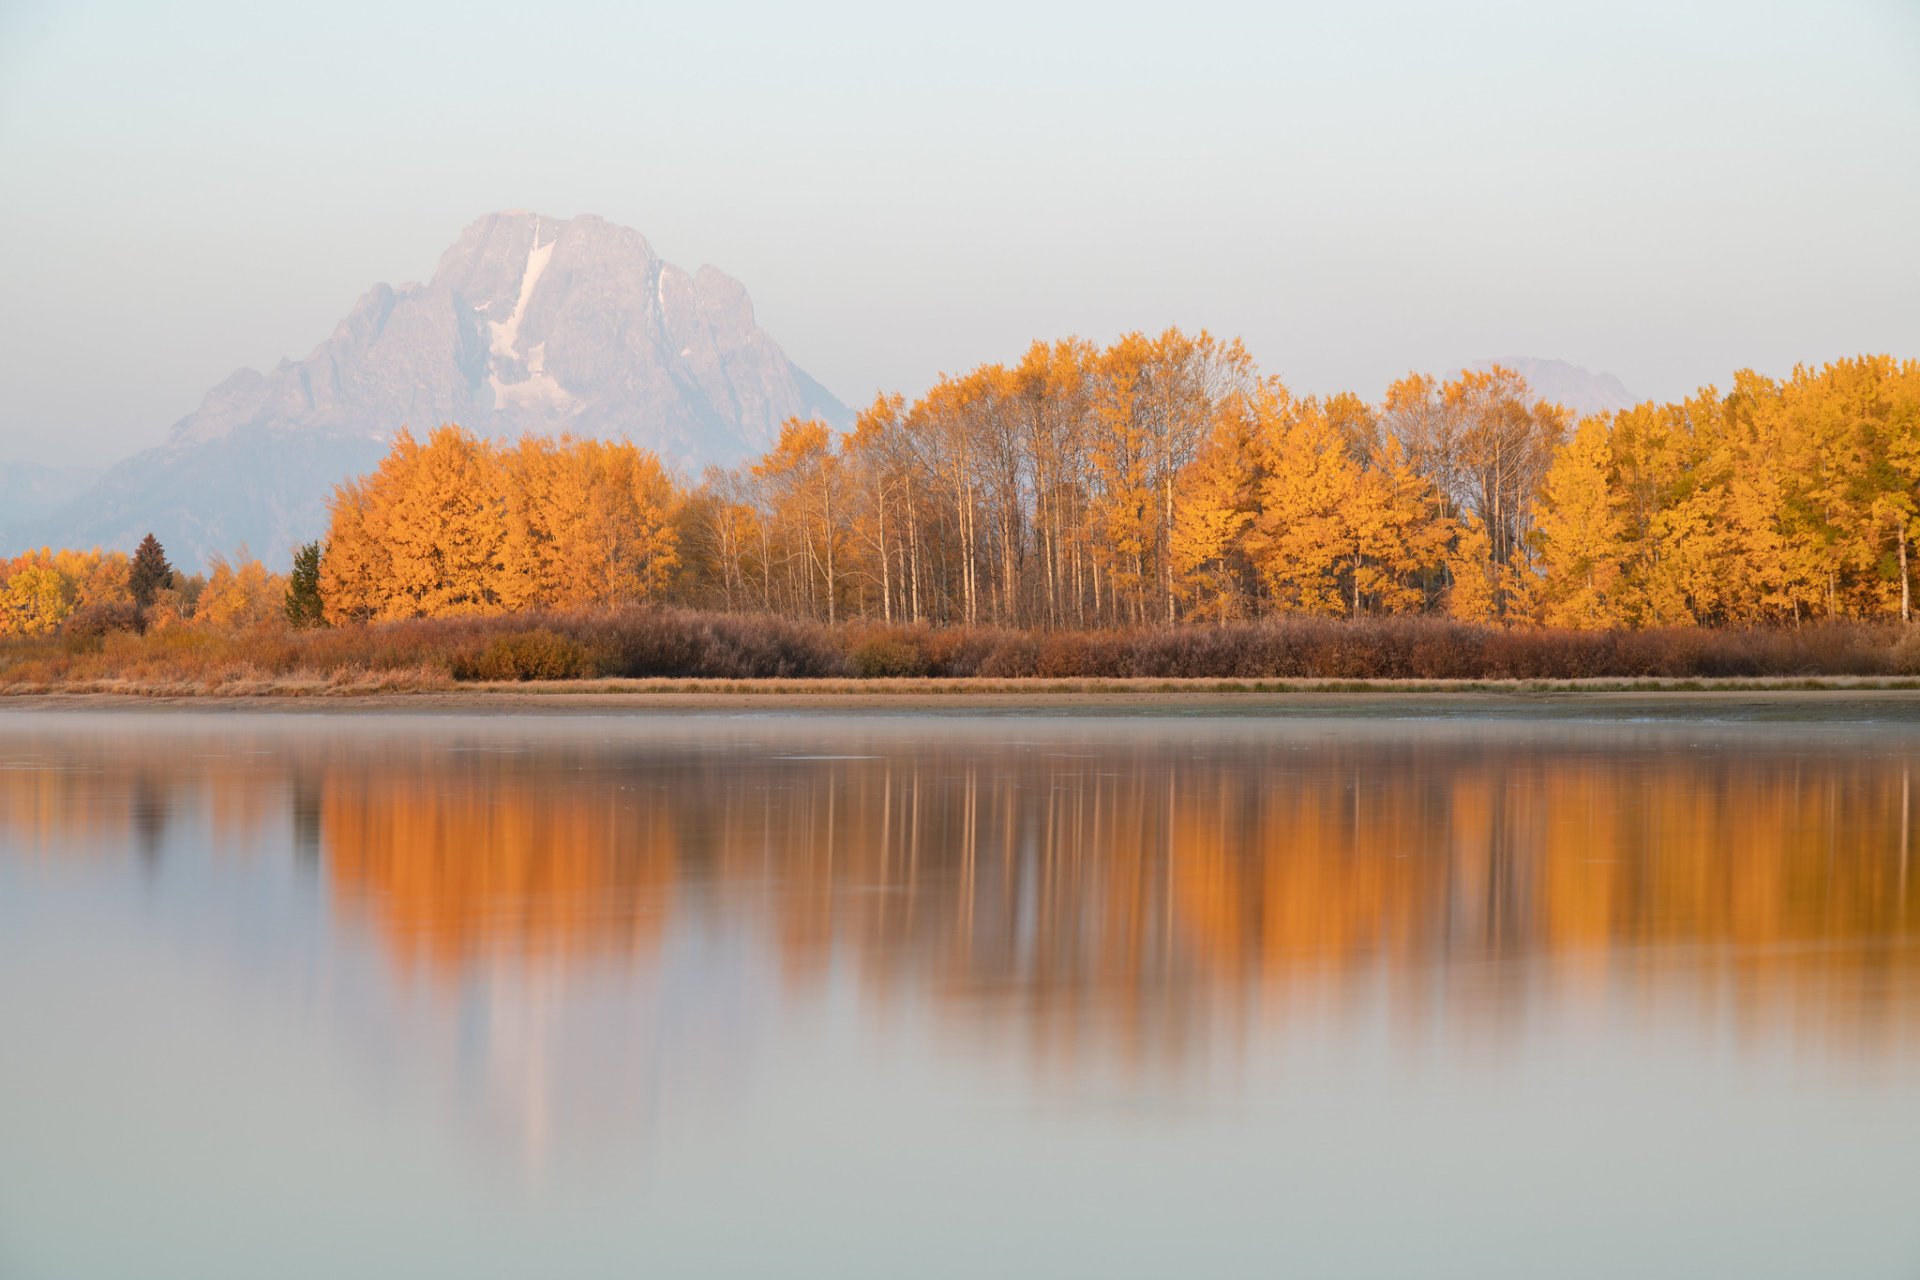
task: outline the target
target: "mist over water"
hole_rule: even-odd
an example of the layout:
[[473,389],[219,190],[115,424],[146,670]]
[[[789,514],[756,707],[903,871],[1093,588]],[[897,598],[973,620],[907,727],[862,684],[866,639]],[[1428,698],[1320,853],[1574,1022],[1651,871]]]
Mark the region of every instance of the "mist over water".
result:
[[1920,725],[975,715],[822,716],[6,715],[0,718],[0,1275],[446,1274],[1140,1274],[1195,1273],[1909,1276],[1920,1255],[1909,1203],[1920,1145],[1920,869],[1912,864]]

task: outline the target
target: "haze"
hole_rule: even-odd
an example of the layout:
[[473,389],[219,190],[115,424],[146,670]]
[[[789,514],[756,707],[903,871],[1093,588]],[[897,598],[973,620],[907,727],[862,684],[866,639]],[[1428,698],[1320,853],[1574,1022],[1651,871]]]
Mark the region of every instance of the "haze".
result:
[[1373,397],[1394,376],[1512,352],[1555,357],[1616,374],[1639,396],[1674,397],[1746,365],[1769,373],[1862,350],[1920,353],[1920,8],[1900,0],[1825,4],[1669,3],[1240,6],[727,6],[332,4],[321,11],[234,4],[14,3],[0,12],[0,459],[100,463],[153,444],[222,376],[310,351],[370,283],[424,278],[458,229],[492,208],[594,213],[640,229],[673,262],[712,262],[740,278],[789,354],[849,403],[1020,350],[1031,337],[1181,325],[1243,336],[1263,367],[1305,392],[1351,388]]

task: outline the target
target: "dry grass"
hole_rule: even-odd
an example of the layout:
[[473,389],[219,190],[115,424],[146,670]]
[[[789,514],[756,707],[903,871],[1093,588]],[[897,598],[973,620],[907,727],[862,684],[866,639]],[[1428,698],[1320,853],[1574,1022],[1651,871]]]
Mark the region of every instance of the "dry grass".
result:
[[1474,627],[1426,617],[1344,621],[1289,617],[1226,627],[1037,633],[971,629],[889,628],[860,624],[836,628],[769,618],[670,610],[632,610],[612,613],[459,618],[301,631],[275,624],[235,633],[185,626],[147,632],[88,628],[57,636],[0,638],[0,692],[92,691],[158,695],[345,694],[473,687],[491,683],[667,680],[771,691],[794,681],[859,690],[976,691],[985,686],[1088,692],[1105,682],[1221,691],[1375,688],[1454,690],[1490,681],[1591,688],[1593,682],[1636,682],[1631,687],[1686,687],[1684,682],[1788,681],[1842,676],[1889,682],[1920,673],[1920,640],[1901,628],[1827,624],[1773,630],[1590,632]]

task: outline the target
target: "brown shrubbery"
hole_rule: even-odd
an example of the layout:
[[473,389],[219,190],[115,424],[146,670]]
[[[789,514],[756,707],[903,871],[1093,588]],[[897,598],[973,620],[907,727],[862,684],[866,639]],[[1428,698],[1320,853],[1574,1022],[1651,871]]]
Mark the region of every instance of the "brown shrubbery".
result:
[[1019,678],[1410,679],[1430,680],[1636,678],[1726,678],[1819,675],[1905,675],[1920,672],[1920,641],[1902,640],[1899,629],[1839,623],[1778,630],[1664,630],[1608,632],[1484,627],[1431,618],[1403,617],[1355,621],[1294,617],[1225,626],[1045,633],[988,630],[866,629],[848,648],[855,675]]
[[118,687],[176,691],[317,687],[441,687],[460,682],[646,677],[746,680],[765,678],[907,678],[1454,680],[1682,679],[1920,675],[1920,634],[1888,626],[1828,624],[1773,630],[1690,629],[1601,632],[1487,627],[1420,617],[1343,620],[1291,617],[1225,626],[1045,633],[984,629],[823,625],[768,617],[647,609],[588,613],[477,616],[305,630],[270,622],[239,631],[192,627],[155,628],[142,635],[131,619],[105,613],[61,634],[0,638],[0,688]]
[[576,638],[544,628],[493,637],[476,653],[456,653],[450,660],[450,671],[455,679],[465,681],[516,681],[577,679],[603,673],[604,657]]

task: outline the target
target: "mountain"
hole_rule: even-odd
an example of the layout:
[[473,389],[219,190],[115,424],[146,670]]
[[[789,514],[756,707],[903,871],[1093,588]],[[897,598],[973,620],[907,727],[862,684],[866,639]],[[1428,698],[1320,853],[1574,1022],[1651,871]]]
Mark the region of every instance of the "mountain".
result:
[[1639,402],[1613,374],[1597,373],[1561,360],[1519,356],[1477,362],[1472,368],[1481,372],[1496,364],[1516,371],[1525,378],[1536,397],[1562,405],[1581,415],[1612,412],[1633,407]]
[[82,492],[103,473],[99,468],[59,467],[28,463],[0,463],[0,510],[13,520],[31,520],[57,510]]
[[757,322],[744,286],[710,265],[690,273],[660,259],[640,233],[589,215],[561,220],[521,211],[484,216],[461,232],[426,284],[376,285],[304,361],[283,360],[270,372],[242,369],[208,392],[199,408],[172,427],[165,444],[120,463],[74,499],[39,517],[9,514],[0,544],[130,547],[151,528],[178,564],[193,566],[243,545],[275,566],[288,560],[293,547],[324,532],[326,500],[338,482],[371,468],[402,425],[420,434],[448,421],[497,439],[533,432],[632,440],[688,472],[710,463],[730,465],[766,450],[788,416],[819,417],[843,427],[851,418],[847,408],[792,362]]

